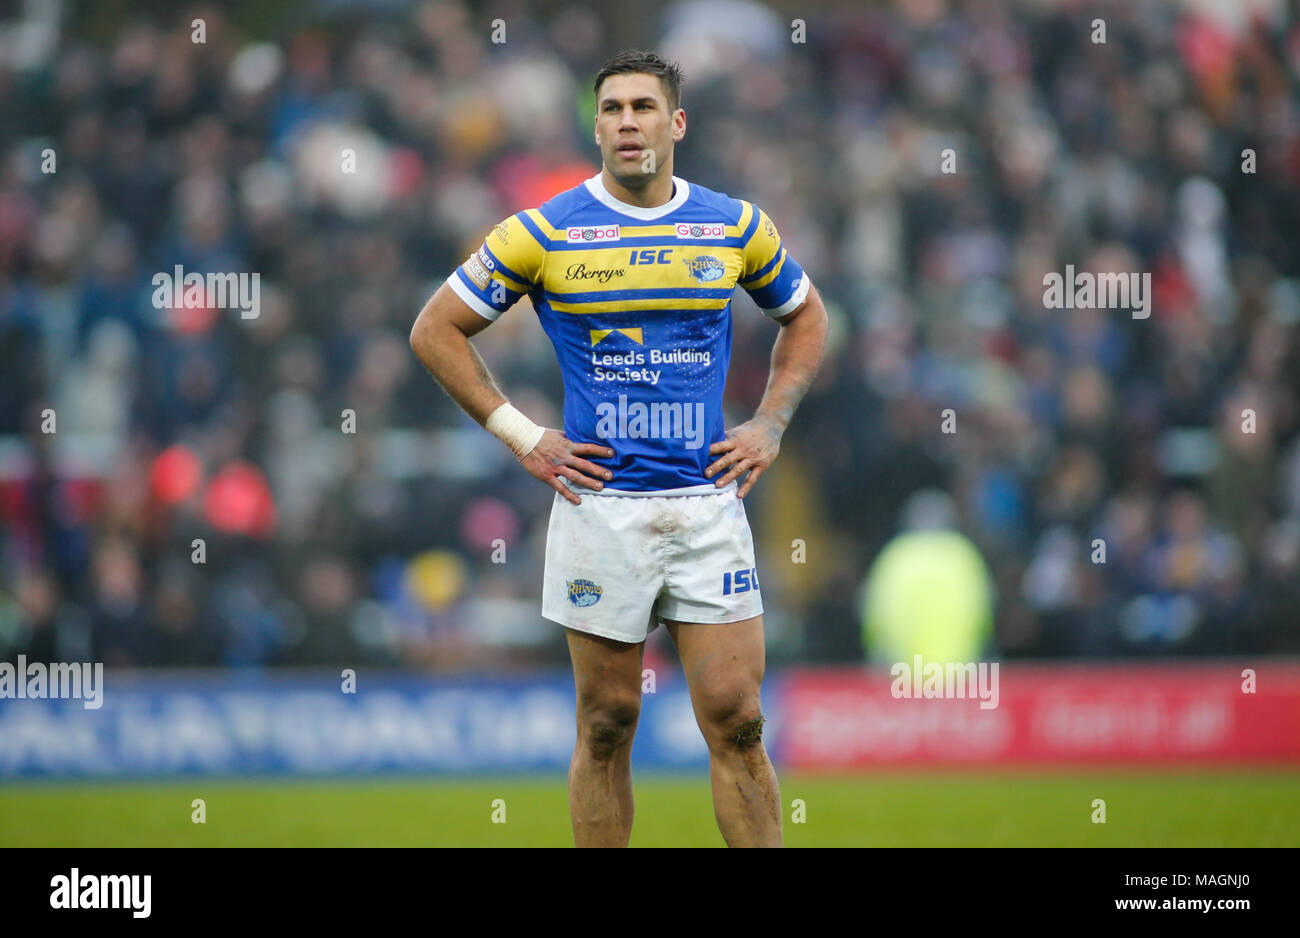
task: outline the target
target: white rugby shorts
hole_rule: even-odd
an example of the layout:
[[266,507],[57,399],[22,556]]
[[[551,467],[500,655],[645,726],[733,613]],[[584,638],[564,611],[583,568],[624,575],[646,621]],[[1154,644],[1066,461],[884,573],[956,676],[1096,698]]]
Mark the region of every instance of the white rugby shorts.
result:
[[693,623],[730,623],[763,614],[752,536],[736,481],[715,493],[667,496],[598,495],[574,486],[582,502],[575,506],[557,492],[549,519],[541,616],[570,628],[624,642],[639,643],[664,619]]

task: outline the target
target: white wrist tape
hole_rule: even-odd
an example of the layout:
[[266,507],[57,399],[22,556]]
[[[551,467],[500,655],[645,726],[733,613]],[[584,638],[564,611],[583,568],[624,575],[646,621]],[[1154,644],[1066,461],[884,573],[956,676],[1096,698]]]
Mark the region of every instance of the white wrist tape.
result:
[[546,429],[532,422],[509,403],[505,402],[490,414],[485,423],[485,429],[508,445],[520,461],[536,447]]

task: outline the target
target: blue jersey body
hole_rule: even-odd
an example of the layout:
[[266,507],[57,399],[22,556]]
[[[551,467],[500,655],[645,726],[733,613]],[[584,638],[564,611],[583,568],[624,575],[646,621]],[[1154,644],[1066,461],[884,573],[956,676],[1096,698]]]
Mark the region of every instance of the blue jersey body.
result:
[[745,287],[768,317],[783,317],[803,303],[810,284],[795,259],[788,255],[771,220],[756,206],[674,177],[674,195],[667,204],[647,210],[618,201],[605,190],[599,175],[535,208],[512,215],[494,228],[478,251],[454,272],[448,284],[478,313],[492,321],[527,294],[557,354],[565,388],[564,431],[569,440],[609,445],[616,456],[590,459],[615,474],[604,494],[687,494],[716,490],[703,471],[710,464],[709,445],[724,438],[723,396],[731,345],[731,300],[737,285]]

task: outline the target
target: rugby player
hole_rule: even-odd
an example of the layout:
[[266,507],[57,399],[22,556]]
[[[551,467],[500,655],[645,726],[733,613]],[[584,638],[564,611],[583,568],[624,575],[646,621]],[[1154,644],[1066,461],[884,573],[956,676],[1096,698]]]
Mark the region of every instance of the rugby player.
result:
[[[603,162],[602,172],[539,206],[505,218],[429,300],[412,328],[411,347],[444,389],[467,413],[511,448],[527,472],[555,489],[546,549],[541,615],[564,626],[575,676],[578,733],[569,775],[570,816],[577,846],[628,846],[633,817],[630,753],[640,711],[644,642],[662,621],[681,657],[698,726],[707,742],[716,820],[728,846],[781,846],[782,828],[778,782],[762,741],[761,685],[765,662],[761,592],[752,538],[742,500],[778,454],[781,438],[822,359],[828,325],[824,306],[798,262],[788,254],[771,219],[759,207],[674,177],[674,147],[686,134],[679,67],[654,54],[628,50],[612,57],[597,74],[594,134]],[[507,401],[469,340],[527,294],[556,351],[565,387],[562,430],[537,426]],[[724,431],[723,396],[731,345],[731,298],[739,284],[778,325],[767,388],[753,418]]]

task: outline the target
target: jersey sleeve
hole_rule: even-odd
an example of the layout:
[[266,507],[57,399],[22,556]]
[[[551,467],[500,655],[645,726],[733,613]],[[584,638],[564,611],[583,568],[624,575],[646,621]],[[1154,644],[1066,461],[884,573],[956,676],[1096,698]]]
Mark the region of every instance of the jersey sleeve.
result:
[[455,293],[476,312],[493,322],[522,296],[531,292],[540,281],[545,251],[542,230],[538,224],[539,219],[531,217],[537,210],[531,210],[513,215],[494,227],[478,250],[456,269],[447,281]]
[[807,297],[810,283],[801,267],[785,249],[774,224],[762,210],[745,201],[739,226],[744,233],[745,239],[742,251],[742,269],[739,281],[767,316],[777,318],[786,315],[801,305]]

